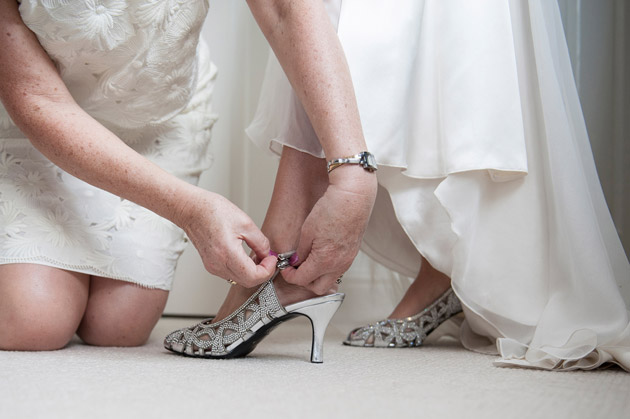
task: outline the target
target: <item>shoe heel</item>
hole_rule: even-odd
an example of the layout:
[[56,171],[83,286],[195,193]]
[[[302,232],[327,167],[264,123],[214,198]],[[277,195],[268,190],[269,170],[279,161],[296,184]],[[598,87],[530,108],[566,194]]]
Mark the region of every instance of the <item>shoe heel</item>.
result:
[[304,315],[310,320],[312,327],[312,338],[311,363],[323,363],[323,345],[325,332],[330,321],[339,308],[344,298],[344,294],[335,294],[337,298],[310,305],[291,311],[293,313]]

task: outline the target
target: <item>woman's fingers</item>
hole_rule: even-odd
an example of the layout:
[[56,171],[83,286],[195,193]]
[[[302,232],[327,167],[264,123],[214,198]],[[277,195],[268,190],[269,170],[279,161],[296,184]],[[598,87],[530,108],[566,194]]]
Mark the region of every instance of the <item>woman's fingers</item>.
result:
[[282,271],[282,276],[285,281],[293,284],[302,286],[319,295],[324,295],[335,289],[337,284],[336,282],[343,273],[329,272],[323,273],[318,269],[318,265],[307,260],[298,269],[291,267],[289,267]]
[[282,275],[285,281],[292,284],[301,286],[305,287],[311,283],[313,279],[317,278],[322,274],[317,272],[318,268],[317,264],[312,262],[312,259],[308,259],[299,266],[299,269],[290,266],[282,271]]
[[318,295],[323,295],[328,294],[335,291],[337,286],[336,282],[339,276],[333,275],[324,275],[309,284],[306,288]]
[[[271,277],[275,270],[276,258],[269,255],[269,241],[254,223],[249,216],[228,200],[221,196],[207,191],[200,190],[192,197],[190,204],[186,206],[187,210],[184,219],[188,220],[184,226],[186,232],[198,251],[208,272],[247,287],[252,287],[262,283]],[[243,240],[254,251],[258,264],[248,256],[242,245]]]
[[287,282],[307,288],[319,294],[325,293],[336,285],[335,281],[348,269],[357,253],[372,205],[365,205],[361,196],[343,191],[338,191],[329,189],[317,203],[305,221],[301,233],[298,249],[298,256],[303,262],[297,270],[288,268],[283,272],[283,276]]
[[257,264],[244,251],[238,252],[238,256],[231,260],[227,266],[228,272],[226,279],[233,281],[242,286],[249,288],[259,285],[269,279],[275,271],[276,267],[276,258],[268,255]]
[[[242,213],[243,220],[234,227],[236,229],[235,236],[239,239],[237,245],[232,254],[226,261],[226,266],[229,272],[230,278],[226,278],[248,288],[258,285],[269,279],[274,273],[276,266],[277,258],[270,255],[270,250],[269,241],[248,216],[244,213]],[[241,238],[250,247],[256,256],[257,263],[246,253],[241,243]],[[238,229],[243,230],[243,232],[238,232]]]
[[292,266],[287,267],[283,271],[283,278],[288,282],[295,285],[306,286],[316,278],[320,276],[322,266],[315,261],[316,257],[312,257],[311,253],[313,242],[313,238],[308,230],[302,229],[302,233],[300,237],[296,251],[297,259],[300,263],[299,270]]
[[[344,261],[339,258],[335,258],[334,254],[324,255],[316,249],[304,256],[298,256],[306,260],[297,268],[290,266],[283,270],[283,278],[289,283],[307,288],[320,296],[335,288],[337,279],[347,270],[352,261],[352,258],[344,258]],[[304,253],[298,253],[298,255],[304,255]],[[326,263],[327,259],[331,263]]]
[[270,255],[270,246],[268,238],[264,235],[258,227],[252,221],[250,225],[246,227],[245,232],[241,234],[242,238],[249,247],[254,253],[258,261],[262,261]]

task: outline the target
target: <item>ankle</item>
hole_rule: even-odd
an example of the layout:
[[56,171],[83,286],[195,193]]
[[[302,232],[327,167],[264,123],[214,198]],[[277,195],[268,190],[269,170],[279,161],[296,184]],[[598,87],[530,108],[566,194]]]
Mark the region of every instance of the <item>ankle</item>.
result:
[[423,265],[417,277],[411,285],[400,302],[390,315],[389,318],[401,318],[411,316],[419,312],[430,305],[447,291],[450,287],[451,282],[449,277],[431,266],[426,260],[423,260]]
[[317,297],[317,294],[305,288],[295,285],[287,283],[280,273],[274,280],[274,286],[279,302],[284,306],[285,306],[312,298]]

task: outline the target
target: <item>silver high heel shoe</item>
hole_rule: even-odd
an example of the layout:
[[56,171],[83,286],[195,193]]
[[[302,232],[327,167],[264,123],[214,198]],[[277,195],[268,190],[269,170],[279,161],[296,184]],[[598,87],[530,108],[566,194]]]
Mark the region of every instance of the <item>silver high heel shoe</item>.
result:
[[260,287],[240,308],[224,319],[215,323],[211,323],[212,319],[207,319],[194,326],[172,332],[164,340],[164,348],[185,356],[221,359],[236,358],[248,355],[264,337],[279,324],[300,315],[307,317],[312,325],[311,363],[323,363],[323,342],[326,329],[331,319],[340,306],[345,296],[342,292],[303,301],[283,307],[278,301],[273,284],[273,280],[280,270],[276,270],[274,276]]
[[372,324],[354,329],[343,343],[345,345],[367,347],[413,347],[420,346],[426,337],[441,324],[454,315],[462,311],[461,303],[450,287],[445,293],[429,306],[416,315],[401,319],[385,319]]

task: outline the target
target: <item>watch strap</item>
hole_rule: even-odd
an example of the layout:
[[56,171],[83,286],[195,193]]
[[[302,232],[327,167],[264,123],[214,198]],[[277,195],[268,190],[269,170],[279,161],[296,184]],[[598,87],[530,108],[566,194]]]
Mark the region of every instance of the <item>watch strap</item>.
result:
[[377,168],[374,156],[370,152],[365,151],[352,156],[343,157],[331,160],[327,163],[327,169],[328,173],[337,168],[345,164],[359,164],[366,170],[370,172],[376,171]]

